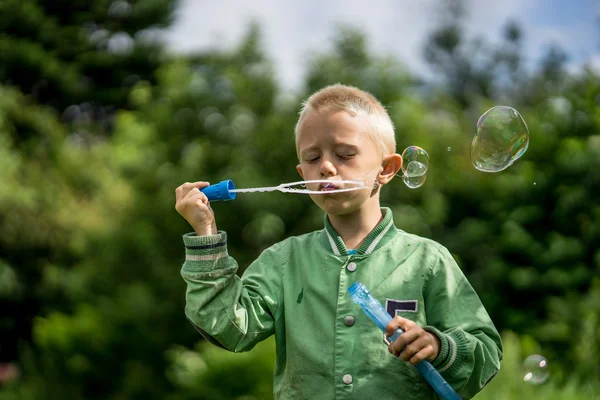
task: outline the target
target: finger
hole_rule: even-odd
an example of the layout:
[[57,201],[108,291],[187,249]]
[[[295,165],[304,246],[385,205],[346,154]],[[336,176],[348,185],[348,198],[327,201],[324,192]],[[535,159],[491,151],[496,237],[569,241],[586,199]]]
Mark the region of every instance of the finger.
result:
[[188,188],[191,184],[190,182],[186,182],[181,185],[177,187],[175,191],[177,195],[180,195],[185,194],[184,191],[185,189],[186,193],[189,189]]
[[397,356],[401,353],[406,346],[410,344],[417,339],[419,335],[418,332],[418,331],[412,330],[405,332],[401,335],[392,343],[388,347],[389,351],[393,354]]
[[205,195],[204,197],[200,197],[195,200],[193,204],[197,207],[203,211],[207,211],[209,210],[208,205],[208,200]]
[[430,358],[433,353],[433,348],[429,345],[422,349],[411,357],[408,361],[413,365],[415,365],[425,360],[430,359]]
[[204,193],[200,192],[198,188],[194,188],[188,192],[184,198],[177,200],[175,208],[179,213],[184,212],[185,209],[189,207],[197,207],[202,209],[208,205],[208,199]]
[[208,199],[206,195],[197,188],[192,188],[185,196],[182,200],[185,203],[193,203],[198,199],[203,199],[203,203],[207,204],[208,200]]
[[191,190],[195,188],[202,189],[210,185],[210,183],[208,182],[202,181],[198,181],[196,182],[187,182],[183,184],[176,189],[176,193],[179,197],[183,197],[184,196]]
[[400,353],[400,357],[405,361],[409,361],[425,348],[431,347],[431,343],[428,339],[421,336],[416,339],[407,345]]
[[201,203],[202,205],[207,206],[209,202],[208,197],[203,193],[196,188],[193,188],[183,200],[183,203],[192,205]]

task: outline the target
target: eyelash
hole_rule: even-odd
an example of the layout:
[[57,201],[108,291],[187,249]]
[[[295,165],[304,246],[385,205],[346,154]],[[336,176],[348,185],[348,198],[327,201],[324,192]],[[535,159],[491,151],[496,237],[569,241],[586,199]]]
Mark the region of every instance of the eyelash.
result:
[[[345,155],[337,155],[335,156],[344,160],[348,160],[355,156],[355,154],[349,154]],[[308,163],[313,163],[319,160],[320,158],[320,156],[312,159],[307,160]]]

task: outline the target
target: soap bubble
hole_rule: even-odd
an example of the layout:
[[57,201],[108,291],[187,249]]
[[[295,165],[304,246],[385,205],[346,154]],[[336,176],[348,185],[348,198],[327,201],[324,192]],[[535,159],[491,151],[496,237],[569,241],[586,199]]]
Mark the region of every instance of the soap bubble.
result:
[[477,130],[471,144],[470,151],[471,161],[475,168],[484,172],[498,172],[506,169],[526,152],[529,142],[529,132],[526,124],[519,112],[512,107],[504,106],[498,106],[492,108],[483,114],[477,123]]
[[413,189],[421,186],[425,183],[426,175],[429,165],[429,155],[425,150],[417,146],[409,146],[403,151],[402,156],[403,162],[402,166],[403,172],[403,181],[408,187]]
[[419,176],[424,175],[427,171],[429,164],[429,156],[427,152],[423,149],[417,146],[409,146],[403,151],[402,155],[403,163],[402,168],[405,174],[413,174],[410,176]]
[[535,384],[542,384],[547,380],[549,376],[548,363],[545,357],[535,354],[526,358],[524,362],[524,381],[528,383]]

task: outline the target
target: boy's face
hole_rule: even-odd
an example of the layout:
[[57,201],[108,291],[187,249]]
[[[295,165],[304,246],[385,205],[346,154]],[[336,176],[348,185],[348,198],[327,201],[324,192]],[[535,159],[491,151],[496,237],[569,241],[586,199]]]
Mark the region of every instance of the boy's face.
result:
[[[370,128],[368,116],[353,116],[344,110],[326,110],[310,111],[304,118],[299,126],[297,140],[297,148],[300,160],[297,170],[304,180],[331,180],[335,186],[335,181],[346,180],[357,180],[365,183],[366,189],[340,193],[310,195],[314,202],[327,213],[335,215],[342,215],[358,211],[362,208],[371,204],[375,207],[379,207],[378,191],[373,191],[372,188],[382,168],[382,156],[368,133]],[[322,184],[314,184],[311,190],[328,190]]]

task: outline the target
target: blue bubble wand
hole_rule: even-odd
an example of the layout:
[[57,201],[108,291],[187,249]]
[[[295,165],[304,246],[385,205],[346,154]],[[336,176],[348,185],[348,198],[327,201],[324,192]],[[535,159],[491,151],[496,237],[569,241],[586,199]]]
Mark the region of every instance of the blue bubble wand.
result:
[[[356,281],[348,290],[351,298],[355,303],[361,306],[369,318],[385,333],[386,327],[392,319],[380,302],[372,296],[366,286]],[[415,366],[442,400],[461,400],[460,396],[453,389],[429,361],[424,360],[415,365]],[[394,341],[403,333],[403,329],[397,329],[395,333],[389,338],[390,343]]]
[[[276,186],[266,187],[250,188],[236,189],[232,180],[224,180],[217,184],[211,185],[200,190],[207,196],[209,201],[225,201],[235,199],[237,193],[267,192],[278,191],[285,193],[304,194],[317,194],[322,195],[346,192],[363,189],[367,187],[365,182],[357,180],[328,180],[313,180],[284,183]],[[312,190],[307,188],[307,185],[322,185],[322,190]]]

